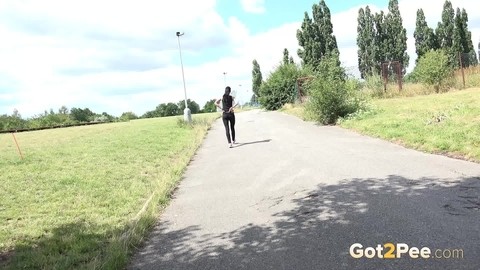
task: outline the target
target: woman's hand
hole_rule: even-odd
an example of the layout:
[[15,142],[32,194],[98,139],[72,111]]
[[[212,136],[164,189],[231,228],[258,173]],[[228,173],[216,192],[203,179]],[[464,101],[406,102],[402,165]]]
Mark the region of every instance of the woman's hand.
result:
[[232,107],[231,107],[228,112],[230,113],[234,112],[234,108]]

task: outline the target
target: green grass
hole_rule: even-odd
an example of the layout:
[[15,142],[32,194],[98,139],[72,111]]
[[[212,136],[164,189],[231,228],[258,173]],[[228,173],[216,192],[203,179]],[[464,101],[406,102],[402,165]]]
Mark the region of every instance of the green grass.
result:
[[158,216],[160,208],[166,204],[171,193],[189,161],[202,141],[210,125],[219,114],[194,115],[195,124],[191,126],[179,125],[176,117],[138,120],[128,122],[21,133],[15,134],[25,158],[20,158],[11,134],[0,134],[0,268],[15,269],[116,269],[124,267],[134,246],[138,245]]
[[458,91],[441,94],[421,96],[406,98],[394,98],[374,101],[375,110],[366,114],[357,116],[341,122],[342,127],[353,129],[362,133],[400,143],[409,147],[433,153],[438,153],[474,161],[480,161],[480,89],[476,88],[462,91]]
[[306,115],[304,106],[301,104],[286,104],[281,108],[278,111],[295,116],[305,121],[309,121],[310,120],[308,116]]
[[390,83],[387,86],[386,92],[382,85],[375,88],[366,88],[362,90],[366,95],[375,98],[384,98],[407,97],[411,97],[421,95],[425,95],[434,94],[435,92],[434,87],[427,87],[419,83],[406,83],[402,84],[402,88],[400,91],[398,84]]
[[[387,85],[386,91],[384,90],[383,81],[379,76],[372,76],[365,81],[362,91],[369,96],[373,98],[383,98],[410,97],[424,95],[435,94],[436,92],[432,86],[428,86],[421,83],[404,82],[402,85],[402,89],[400,91],[398,84],[390,81]],[[464,69],[463,72],[465,80],[465,88],[463,84],[462,70],[456,70],[453,77],[445,82],[445,88],[440,90],[442,92],[446,92],[459,89],[480,87],[480,66],[473,66]]]
[[[340,126],[357,131],[364,134],[392,141],[414,149],[432,153],[436,153],[472,161],[480,162],[480,88],[472,88],[466,90],[452,91],[447,93],[373,100],[373,109],[365,113],[340,121]],[[305,120],[305,114],[304,107],[298,106],[285,106],[281,111],[296,116]]]
[[[474,67],[469,67],[464,69],[465,85],[466,88],[479,87],[480,87],[480,66],[472,66]],[[462,74],[461,70],[459,70],[455,72],[455,82],[456,88],[460,89],[463,88],[463,81]]]

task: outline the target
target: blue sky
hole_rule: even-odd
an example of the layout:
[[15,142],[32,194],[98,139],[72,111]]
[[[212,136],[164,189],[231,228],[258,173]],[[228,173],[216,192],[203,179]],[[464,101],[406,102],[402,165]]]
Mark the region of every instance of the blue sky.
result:
[[[241,1],[219,0],[217,6],[219,12],[225,19],[231,16],[237,16],[240,20],[244,21],[247,27],[252,30],[253,34],[268,30],[284,23],[301,21],[304,17],[304,12],[307,11],[311,14],[311,8],[313,4],[318,4],[320,1],[304,0],[298,0],[294,1],[288,0],[263,0],[264,12],[260,14],[256,13],[242,12],[237,12],[242,9]],[[327,0],[326,2],[332,13],[335,13],[345,11],[353,7],[362,5],[367,2],[363,0],[344,0],[338,1]],[[389,2],[382,0],[372,0],[367,3],[382,7],[386,6]]]
[[[181,31],[186,33],[180,39],[184,62],[187,96],[203,106],[205,102],[222,94],[225,82],[232,87],[239,101],[246,102],[251,94],[251,78],[252,60],[257,58],[265,78],[278,65],[285,47],[298,62],[296,30],[300,27],[305,11],[311,12],[311,6],[319,1],[255,0],[183,0],[169,1],[167,6],[163,1],[149,0],[124,1],[104,0],[65,1],[61,0],[1,0],[0,5],[0,94],[0,114],[11,114],[15,108],[25,117],[33,116],[51,108],[56,110],[62,106],[88,108],[98,113],[105,112],[118,116],[123,112],[130,111],[140,115],[162,103],[181,101],[184,96],[177,38],[174,32]],[[332,21],[339,48],[342,64],[353,74],[357,74],[356,21],[359,7],[370,6],[374,12],[386,8],[389,0],[326,0],[332,14]],[[400,9],[408,36],[408,50],[413,64],[415,58],[413,32],[417,8],[424,8],[429,26],[435,26],[440,18],[443,1],[399,0]],[[467,8],[473,41],[476,45],[480,38],[480,11],[476,0],[452,0],[453,7]]]
[[[221,0],[217,2],[216,9],[223,19],[227,20],[231,17],[235,17],[242,21],[249,30],[251,34],[259,34],[286,23],[295,23],[303,20],[305,11],[311,13],[311,8],[314,3],[318,4],[320,1],[304,0],[293,1],[289,0],[264,0],[262,7],[264,11],[260,13],[254,13],[246,11],[242,8],[242,1]],[[209,59],[218,59],[231,52],[227,46],[220,49],[216,48],[206,49],[203,55],[189,60],[191,64],[200,64]],[[332,13],[342,12],[357,6],[363,6],[366,1],[362,0],[336,1],[326,1]],[[374,5],[381,8],[387,7],[388,2],[384,0],[373,0],[368,1],[369,5]]]

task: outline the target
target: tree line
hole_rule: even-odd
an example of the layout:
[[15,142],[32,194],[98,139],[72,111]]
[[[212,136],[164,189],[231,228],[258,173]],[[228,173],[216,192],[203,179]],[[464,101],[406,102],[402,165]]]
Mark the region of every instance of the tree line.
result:
[[[81,108],[73,107],[69,109],[64,105],[56,111],[52,109],[28,118],[23,118],[18,110],[15,109],[11,115],[6,114],[0,115],[0,131],[20,130],[29,129],[35,129],[49,127],[69,126],[86,123],[99,122],[118,122],[146,118],[164,117],[182,115],[185,107],[184,100],[175,103],[160,103],[154,110],[148,111],[139,117],[134,112],[124,112],[118,117],[110,115],[107,112],[97,113],[88,108]],[[202,110],[196,101],[187,99],[188,106],[193,114],[216,112],[215,99],[207,101]]]
[[[253,98],[258,98],[263,107],[270,110],[280,109],[284,104],[296,102],[303,91],[309,96],[309,107],[313,108],[311,114],[321,122],[331,123],[353,111],[361,109],[361,103],[352,88],[358,90],[360,82],[348,76],[339,59],[339,51],[331,20],[331,12],[324,0],[312,5],[311,15],[305,11],[303,21],[296,34],[299,46],[297,54],[302,62],[295,64],[286,48],[283,52],[283,56],[274,70],[264,80],[258,61],[253,59],[252,80]],[[478,59],[473,45],[471,33],[468,28],[468,15],[465,9],[454,9],[451,2],[447,0],[443,6],[442,18],[435,29],[429,27],[422,9],[417,10],[416,26],[414,34],[417,57],[414,73],[426,83],[434,84],[438,88],[442,78],[450,74],[451,70],[459,67],[459,56],[462,56],[463,66],[478,65]],[[383,63],[399,62],[402,67],[401,71],[405,76],[410,60],[407,50],[407,34],[399,8],[398,0],[389,0],[387,12],[372,13],[369,6],[359,8],[357,22],[358,67],[362,79],[381,75]],[[438,62],[436,67],[435,58],[448,60]],[[389,67],[389,74],[394,71]],[[335,88],[338,93],[330,90]]]
[[[360,73],[363,79],[374,74],[378,74],[380,67],[379,63],[394,61],[398,61],[402,64],[404,74],[409,62],[409,57],[406,52],[407,48],[407,35],[406,30],[402,25],[402,18],[399,11],[397,0],[391,0],[388,7],[388,14],[384,15],[383,11],[373,14],[368,6],[359,10],[358,17],[357,37],[358,53],[358,64]],[[465,66],[475,65],[479,62],[473,45],[471,33],[468,29],[468,15],[465,9],[456,8],[456,13],[450,1],[446,1],[443,6],[441,20],[435,29],[428,26],[423,9],[418,10],[416,16],[416,26],[414,32],[415,46],[417,57],[417,63],[428,51],[442,49],[448,55],[449,63],[454,69],[460,66],[459,55],[468,55],[462,58]]]

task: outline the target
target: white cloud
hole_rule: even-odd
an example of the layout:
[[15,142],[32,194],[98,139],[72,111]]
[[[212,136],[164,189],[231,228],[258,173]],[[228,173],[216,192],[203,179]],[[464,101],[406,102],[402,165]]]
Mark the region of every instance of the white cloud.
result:
[[259,13],[257,14],[263,13],[265,12],[264,1],[265,0],[241,0],[241,4],[244,11],[251,13]]
[[[117,115],[126,110],[130,109],[140,114],[162,102],[181,99],[184,95],[172,96],[177,84],[178,51],[175,31],[183,31],[187,34],[182,37],[183,48],[186,54],[194,54],[208,48],[227,45],[234,41],[232,29],[239,30],[238,23],[226,24],[215,10],[215,1],[196,1],[180,0],[170,3],[167,8],[157,1],[146,0],[134,1],[86,1],[71,3],[55,0],[47,0],[40,3],[31,0],[21,1],[0,1],[0,34],[2,38],[0,45],[0,75],[9,79],[9,83],[0,85],[2,96],[0,103],[0,113],[11,113],[15,107],[25,116],[31,116],[50,108],[57,108],[63,105],[84,107],[98,105],[94,110],[104,110]],[[127,106],[121,105],[139,99],[136,105]],[[128,102],[117,102],[121,97]]]
[[[188,96],[203,106],[207,100],[218,97],[223,93],[225,71],[227,82],[235,91],[240,101],[247,101],[250,95],[252,60],[257,59],[266,78],[282,58],[285,47],[298,62],[296,32],[302,21],[284,24],[264,32],[253,34],[236,16],[225,20],[215,11],[215,0],[203,1],[179,0],[172,2],[172,7],[166,8],[155,0],[140,0],[133,2],[95,1],[91,0],[75,3],[68,3],[58,0],[44,0],[41,4],[33,0],[9,0],[0,2],[0,60],[0,114],[12,112],[15,107],[25,116],[31,116],[51,108],[56,109],[63,105],[70,107],[88,107],[96,112],[106,112],[117,115],[130,110],[140,115],[164,102],[177,102],[184,97],[176,31],[184,31],[185,35],[181,37],[187,92]],[[356,74],[357,60],[356,33],[358,6],[333,15],[332,19],[343,65]],[[409,36],[408,45],[411,67],[415,60],[413,33],[417,8],[423,8],[429,25],[435,27],[441,15],[442,3],[435,4],[412,0],[400,0],[400,7],[404,23]],[[469,25],[476,46],[480,34],[480,13],[473,0],[453,0],[452,5],[467,8],[470,20]],[[374,12],[380,9],[370,5]],[[214,59],[206,59],[207,54]]]

